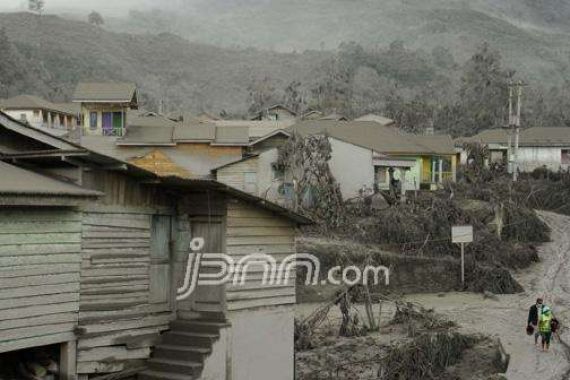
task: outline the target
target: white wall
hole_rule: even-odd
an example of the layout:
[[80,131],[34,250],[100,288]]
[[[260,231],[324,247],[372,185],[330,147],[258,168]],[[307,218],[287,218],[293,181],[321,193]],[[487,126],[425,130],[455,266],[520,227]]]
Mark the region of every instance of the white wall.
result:
[[555,171],[559,169],[561,165],[561,148],[539,147],[521,147],[519,149],[518,160],[520,171],[531,171],[544,165],[548,168]]
[[359,190],[365,185],[369,188],[373,188],[374,180],[373,153],[371,150],[350,144],[333,138],[329,138],[332,150],[331,157],[329,164],[332,173],[336,180],[340,185],[341,191],[344,199],[352,198],[359,195]]
[[[570,147],[519,147],[518,160],[519,170],[523,172],[530,172],[537,168],[545,166],[555,172],[561,168],[565,170],[569,168],[568,164],[562,165],[561,162],[561,149],[570,149]],[[467,159],[467,154],[465,150],[461,150],[461,164],[465,166]],[[499,149],[494,148],[490,148],[495,151]],[[514,160],[514,151],[512,153],[513,158]]]
[[228,316],[231,323],[231,380],[294,380],[294,305],[267,308],[232,312]]
[[258,196],[272,200],[276,200],[279,196],[277,190],[281,182],[274,181],[274,172],[272,164],[276,163],[278,160],[278,149],[274,148],[266,151],[260,154],[257,161],[258,168],[257,172],[258,190]]
[[43,122],[42,119],[41,112],[38,112],[37,116],[34,116],[34,114],[32,110],[6,110],[5,113],[11,117],[19,121],[23,120],[22,119],[21,116],[22,114],[26,115],[26,121],[31,125],[35,127],[41,127]]

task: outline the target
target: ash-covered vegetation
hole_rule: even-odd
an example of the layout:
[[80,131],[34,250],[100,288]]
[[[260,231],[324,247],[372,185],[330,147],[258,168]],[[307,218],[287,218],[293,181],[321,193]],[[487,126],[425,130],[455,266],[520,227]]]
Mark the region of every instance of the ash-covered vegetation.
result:
[[[55,101],[68,100],[78,81],[132,80],[140,86],[144,109],[157,110],[161,101],[165,111],[208,111],[227,117],[244,117],[254,110],[277,103],[282,103],[301,113],[310,109],[340,113],[352,118],[370,112],[383,114],[396,120],[403,129],[419,133],[432,124],[438,132],[456,135],[472,135],[481,130],[504,125],[507,113],[507,85],[510,80],[526,80],[523,116],[523,126],[570,126],[570,95],[561,78],[567,76],[567,39],[553,40],[515,28],[496,35],[510,36],[520,43],[507,45],[499,38],[487,38],[485,27],[475,28],[471,43],[460,45],[444,38],[433,38],[437,45],[414,46],[410,38],[383,39],[372,45],[350,37],[334,47],[289,53],[279,53],[251,48],[222,48],[189,41],[172,33],[148,34],[117,33],[104,29],[113,20],[106,17],[104,27],[50,15],[21,14],[0,14],[0,43],[3,53],[0,59],[0,98],[25,93],[41,95]],[[522,52],[532,52],[532,58],[512,59]],[[437,19],[442,14],[431,11],[430,17]],[[450,21],[440,20],[442,26],[454,24]],[[260,20],[250,20],[253,26]]]

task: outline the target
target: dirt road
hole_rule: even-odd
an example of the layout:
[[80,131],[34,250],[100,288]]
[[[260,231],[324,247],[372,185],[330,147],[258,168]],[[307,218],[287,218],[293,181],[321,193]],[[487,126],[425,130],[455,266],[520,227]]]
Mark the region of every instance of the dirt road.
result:
[[[438,312],[457,322],[465,333],[482,333],[500,338],[506,351],[512,356],[507,374],[508,380],[563,380],[570,379],[570,306],[570,217],[540,211],[540,216],[552,228],[551,241],[539,247],[541,262],[514,275],[525,289],[525,293],[520,294],[485,297],[481,294],[465,293],[416,294],[405,296],[406,300],[419,303]],[[560,339],[555,338],[550,352],[544,353],[534,346],[533,337],[527,336],[525,331],[529,307],[533,304],[538,296],[544,297],[546,303],[553,308],[554,313],[566,328],[561,331]],[[299,304],[296,309],[299,317],[306,316],[318,306],[318,304]],[[387,323],[392,318],[394,310],[393,305],[388,304],[382,308],[383,322]],[[333,308],[327,320],[334,325],[338,325],[341,319],[339,311]],[[380,336],[389,341],[391,337],[388,331],[381,329]],[[361,315],[365,315],[363,309],[360,305]]]
[[[485,298],[480,295],[464,293],[450,293],[443,295],[413,295],[406,298],[434,308],[459,323],[465,331],[480,332],[499,337],[505,348],[512,356],[507,376],[511,380],[527,380],[536,379],[547,380],[570,379],[570,373],[570,295],[570,217],[540,211],[541,218],[552,228],[552,242],[542,245],[539,249],[541,262],[515,275],[526,290],[525,294],[503,295],[491,298]],[[528,309],[538,296],[544,296],[546,304],[552,307],[556,316],[568,327],[560,333],[561,340],[555,339],[550,353],[543,353],[533,345],[533,338],[526,335],[525,331]]]

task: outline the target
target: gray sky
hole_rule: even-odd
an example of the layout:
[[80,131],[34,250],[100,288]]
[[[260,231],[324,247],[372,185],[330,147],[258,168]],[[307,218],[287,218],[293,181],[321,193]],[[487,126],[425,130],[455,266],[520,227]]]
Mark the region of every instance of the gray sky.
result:
[[[119,15],[125,14],[129,9],[134,8],[148,7],[153,4],[175,3],[179,0],[160,0],[162,1],[152,0],[45,0],[45,9],[46,13],[70,12],[83,12],[95,10],[103,14],[110,15],[114,14]],[[28,0],[0,0],[0,11],[18,11],[27,10]]]

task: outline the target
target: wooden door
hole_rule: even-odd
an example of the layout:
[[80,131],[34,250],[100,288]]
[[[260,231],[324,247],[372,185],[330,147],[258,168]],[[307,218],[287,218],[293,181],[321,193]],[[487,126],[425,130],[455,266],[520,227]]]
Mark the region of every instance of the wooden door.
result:
[[113,128],[115,135],[120,136],[121,136],[121,132],[123,127],[123,123],[122,112],[113,112],[112,117],[112,122]]
[[[224,230],[224,226],[222,221],[218,219],[209,220],[199,219],[191,219],[191,234],[192,238],[198,237],[202,237],[205,242],[204,247],[201,252],[206,253],[222,253],[225,251],[223,242]],[[196,292],[193,298],[194,304],[193,309],[197,311],[224,312],[225,308],[225,285],[212,285],[202,286],[198,285]],[[200,269],[201,273],[209,269],[202,266]],[[218,271],[217,267],[214,271]]]
[[151,234],[151,251],[150,255],[151,259],[150,270],[150,283],[149,302],[154,304],[163,303],[171,304],[173,293],[171,277],[171,264],[170,245],[172,226],[172,217],[169,215],[152,215]]
[[112,112],[103,112],[102,115],[102,124],[103,134],[107,136],[108,136],[113,134],[112,129],[113,131],[113,116]]

